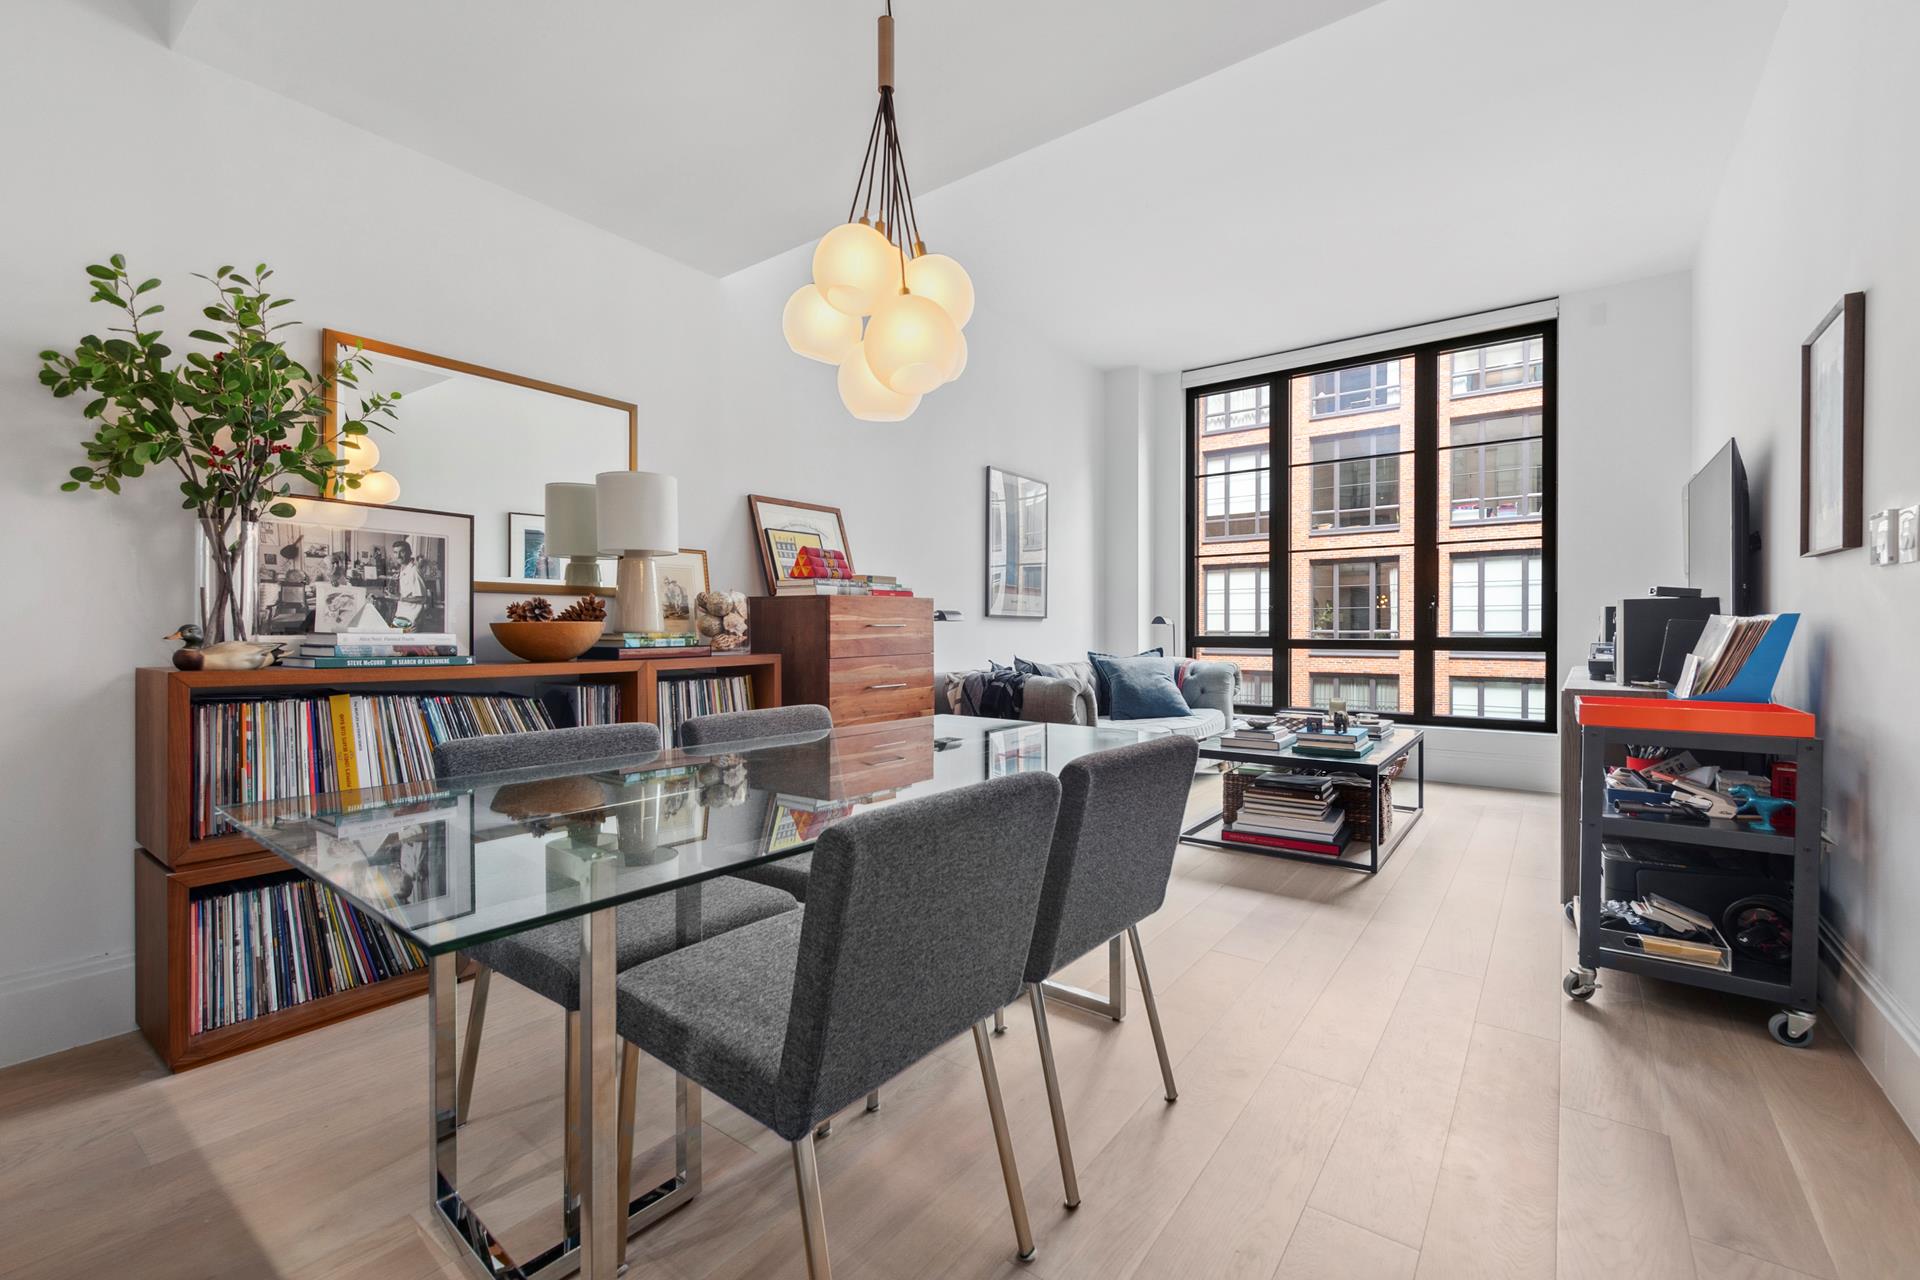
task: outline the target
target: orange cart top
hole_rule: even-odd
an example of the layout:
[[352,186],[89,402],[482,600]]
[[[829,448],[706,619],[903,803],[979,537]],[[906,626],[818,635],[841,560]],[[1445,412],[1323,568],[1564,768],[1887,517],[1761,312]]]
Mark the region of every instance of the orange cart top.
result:
[[1813,713],[1779,704],[1722,702],[1653,698],[1583,697],[1576,698],[1576,718],[1582,726],[1639,729],[1656,732],[1685,732],[1794,738],[1816,737],[1816,721]]

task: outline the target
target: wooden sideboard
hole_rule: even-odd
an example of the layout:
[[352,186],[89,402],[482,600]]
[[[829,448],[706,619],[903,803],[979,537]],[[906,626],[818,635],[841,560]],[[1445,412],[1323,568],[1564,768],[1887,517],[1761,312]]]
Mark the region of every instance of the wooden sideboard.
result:
[[782,656],[784,701],[789,705],[814,703],[828,707],[837,726],[933,715],[933,604],[930,598],[865,596],[794,596],[753,598],[748,615],[755,652],[776,652]]
[[538,693],[577,684],[610,684],[618,687],[620,721],[657,722],[660,680],[678,675],[745,675],[756,708],[782,705],[782,661],[776,653],[743,654],[551,663],[504,662],[445,668],[316,670],[276,667],[255,671],[185,673],[164,667],[136,670],[136,839],[134,862],[137,1024],[170,1069],[179,1070],[241,1052],[417,994],[425,988],[424,969],[342,991],[196,1034],[191,1031],[191,906],[194,895],[243,881],[290,873],[291,866],[240,833],[193,837],[194,704],[205,701],[353,693]]

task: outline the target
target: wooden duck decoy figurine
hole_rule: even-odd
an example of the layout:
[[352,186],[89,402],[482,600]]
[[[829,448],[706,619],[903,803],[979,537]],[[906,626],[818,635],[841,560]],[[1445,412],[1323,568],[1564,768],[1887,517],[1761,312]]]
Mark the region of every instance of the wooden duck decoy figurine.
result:
[[281,642],[226,641],[208,645],[204,643],[201,628],[196,624],[188,622],[163,639],[182,641],[182,646],[171,655],[175,667],[184,671],[221,671],[262,669],[274,665],[285,645]]

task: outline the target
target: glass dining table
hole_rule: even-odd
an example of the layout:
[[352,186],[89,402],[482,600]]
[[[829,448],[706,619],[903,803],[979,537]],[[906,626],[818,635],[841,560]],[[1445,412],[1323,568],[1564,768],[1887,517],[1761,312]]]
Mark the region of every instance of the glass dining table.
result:
[[[1059,770],[1078,756],[1141,740],[1140,731],[941,715],[656,754],[627,760],[518,770],[417,784],[220,807],[237,827],[295,868],[410,939],[425,954],[428,971],[428,1188],[433,1209],[483,1275],[501,1280],[579,1272],[589,1280],[613,1280],[623,1261],[627,1237],[698,1190],[698,1145],[670,1181],[620,1205],[615,988],[616,908],[655,895],[676,894],[679,919],[698,922],[698,887],[707,880],[803,854],[831,824],[861,811],[1016,773]],[[575,1177],[579,1206],[559,1241],[513,1256],[460,1191],[454,1000],[461,949],[571,919],[579,921],[580,1021],[576,1114],[583,1154]]]

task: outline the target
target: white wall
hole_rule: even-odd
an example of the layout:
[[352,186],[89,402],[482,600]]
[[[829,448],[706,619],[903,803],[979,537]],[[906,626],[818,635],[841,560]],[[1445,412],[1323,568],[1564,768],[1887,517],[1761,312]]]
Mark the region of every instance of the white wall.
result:
[[[1555,688],[1568,665],[1585,662],[1587,642],[1597,637],[1602,605],[1662,582],[1681,581],[1679,495],[1687,472],[1672,460],[1675,441],[1687,439],[1691,403],[1691,295],[1689,274],[1682,271],[1564,295],[1560,299],[1558,416],[1559,653],[1553,658],[1550,681]],[[1150,447],[1152,521],[1155,533],[1151,594],[1157,599],[1184,600],[1185,402],[1177,374],[1155,378],[1155,438]],[[1553,791],[1558,787],[1557,743],[1551,736],[1531,733],[1436,728],[1429,731],[1431,776],[1437,780]],[[1663,469],[1649,470],[1648,458],[1668,457]]]
[[[804,254],[719,282],[429,159],[175,55],[86,0],[55,0],[13,17],[0,48],[0,147],[9,186],[0,219],[0,423],[9,462],[0,488],[0,534],[15,550],[11,608],[0,617],[0,800],[8,819],[0,855],[0,1064],[132,1028],[132,669],[168,660],[160,636],[191,615],[191,529],[164,480],[134,482],[122,496],[56,493],[84,433],[74,402],[54,402],[37,383],[35,353],[111,323],[105,308],[88,304],[83,265],[123,251],[136,271],[164,277],[169,329],[192,328],[202,296],[188,272],[267,259],[310,329],[298,350],[311,359],[323,324],[641,403],[641,464],[682,477],[683,542],[710,549],[715,584],[760,590],[743,495],[755,491],[842,504],[860,567],[897,573],[969,618],[935,632],[943,665],[1011,652],[1075,653],[1094,624],[1099,375],[1035,343],[984,305],[969,328],[971,370],[904,425],[856,425],[839,409],[831,370],[792,357],[779,336],[780,303],[805,274]],[[983,621],[984,467],[991,460],[1053,482],[1053,614],[1044,622]],[[78,140],[127,138],[110,149]]]
[[1910,1124],[1920,1123],[1920,1060],[1916,1059],[1914,1010],[1920,1009],[1920,932],[1911,925],[1920,897],[1920,863],[1913,858],[1912,746],[1920,713],[1913,640],[1920,623],[1920,566],[1873,568],[1862,550],[1803,560],[1798,554],[1799,345],[1832,305],[1850,290],[1866,291],[1865,505],[1868,511],[1920,501],[1920,394],[1911,368],[1920,340],[1920,244],[1913,217],[1920,195],[1913,130],[1920,117],[1920,86],[1910,64],[1920,41],[1920,9],[1903,0],[1792,0],[1707,227],[1696,269],[1697,418],[1692,456],[1701,463],[1730,435],[1740,442],[1763,535],[1761,601],[1765,609],[1799,611],[1803,617],[1776,697],[1815,710],[1827,748],[1827,798],[1833,839],[1825,869],[1828,958],[1834,969],[1823,998]]

